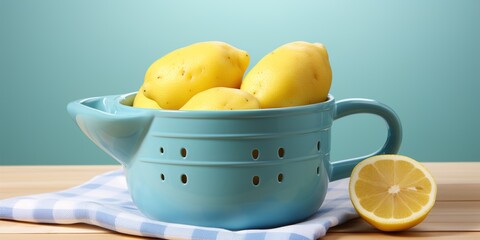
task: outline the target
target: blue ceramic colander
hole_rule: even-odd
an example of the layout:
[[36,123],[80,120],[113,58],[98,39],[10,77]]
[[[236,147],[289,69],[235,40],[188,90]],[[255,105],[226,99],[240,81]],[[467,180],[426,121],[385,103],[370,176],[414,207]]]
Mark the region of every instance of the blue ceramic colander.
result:
[[346,160],[330,162],[331,127],[333,120],[355,113],[370,113],[380,115],[389,125],[389,133],[385,145],[372,155],[383,153],[397,153],[401,142],[401,124],[395,113],[385,105],[369,99],[349,99],[336,102],[331,94],[326,102],[303,106],[273,109],[226,111],[181,111],[144,109],[131,107],[135,92],[130,94],[83,99],[68,104],[68,110],[80,128],[93,142],[123,165],[131,195],[138,208],[146,215],[154,219],[170,222],[231,229],[263,228],[272,227],[293,223],[309,217],[319,209],[326,194],[328,182],[349,176],[356,163],[369,156]]

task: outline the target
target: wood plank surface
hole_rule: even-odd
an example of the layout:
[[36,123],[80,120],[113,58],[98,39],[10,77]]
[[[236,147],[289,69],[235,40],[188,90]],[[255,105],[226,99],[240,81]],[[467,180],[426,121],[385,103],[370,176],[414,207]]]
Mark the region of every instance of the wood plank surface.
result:
[[354,219],[339,226],[332,228],[324,239],[391,239],[401,237],[410,237],[415,236],[430,239],[480,239],[480,162],[450,163],[424,163],[434,177],[438,187],[436,203],[429,215],[422,223],[405,232],[399,233],[383,233],[373,227],[360,218]]
[[355,232],[345,233],[329,232],[322,240],[372,240],[378,239],[387,240],[410,239],[433,240],[437,239],[446,240],[480,240],[480,232],[420,232],[411,232],[389,233],[359,233]]
[[121,165],[109,165],[105,166],[102,165],[98,166],[0,166],[0,199],[3,199],[16,196],[37,194],[63,190],[73,187],[82,183],[101,173],[121,168]]
[[[406,237],[420,237],[424,239],[480,239],[480,162],[469,162],[467,163],[425,163],[426,167],[431,171],[438,185],[437,201],[429,216],[419,225],[407,231],[399,233],[383,233],[375,229],[359,218],[355,219],[329,230],[328,234],[322,239],[396,239]],[[107,166],[0,166],[0,199],[23,195],[27,195],[57,191],[73,187],[86,181],[99,174],[120,168],[119,164]],[[97,227],[84,224],[61,225],[25,223],[21,222],[0,220],[0,239],[62,239],[71,238],[73,233],[76,239],[140,239],[142,238],[117,233]]]

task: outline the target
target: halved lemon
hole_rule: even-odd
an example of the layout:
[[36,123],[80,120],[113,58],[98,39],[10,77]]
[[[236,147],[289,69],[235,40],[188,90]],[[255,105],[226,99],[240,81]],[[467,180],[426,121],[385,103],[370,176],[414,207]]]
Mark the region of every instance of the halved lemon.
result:
[[366,159],[362,161],[353,169],[349,185],[350,197],[354,207],[362,218],[375,227],[383,231],[399,231],[408,229],[418,224],[424,220],[434,205],[437,191],[437,186],[432,176],[426,168],[419,162],[411,158],[400,155],[378,155]]

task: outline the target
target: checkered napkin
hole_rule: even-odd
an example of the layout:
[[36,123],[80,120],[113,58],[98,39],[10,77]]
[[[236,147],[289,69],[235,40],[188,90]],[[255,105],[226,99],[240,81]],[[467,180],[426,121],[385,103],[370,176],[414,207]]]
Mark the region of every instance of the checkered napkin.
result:
[[255,239],[274,239],[278,240],[285,239],[295,240],[306,239],[316,239],[324,236],[329,228],[358,216],[352,206],[348,194],[348,178],[330,183],[326,198],[322,206],[314,216],[300,223],[271,229],[232,231],[223,229],[202,227],[170,223],[152,220],[146,217],[135,207],[128,192],[125,178],[122,170],[116,170],[102,174],[79,186],[64,191],[0,200],[0,219],[6,219],[31,222],[64,224],[83,223],[94,225],[122,233],[143,236],[171,239],[240,239],[244,240]]

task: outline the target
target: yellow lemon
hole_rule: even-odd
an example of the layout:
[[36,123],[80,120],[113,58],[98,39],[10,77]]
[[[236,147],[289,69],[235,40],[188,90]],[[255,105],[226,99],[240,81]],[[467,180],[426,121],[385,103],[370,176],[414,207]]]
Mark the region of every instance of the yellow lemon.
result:
[[157,103],[153,100],[148,98],[144,95],[144,89],[143,84],[142,86],[137,93],[134,99],[133,103],[133,107],[143,108],[160,109],[161,109]]
[[175,50],[155,61],[148,69],[145,75],[144,83],[145,91],[145,96],[156,101],[159,106],[164,109],[178,109],[184,105],[191,97],[198,93],[213,87],[224,87],[239,88],[241,84],[243,76],[249,64],[250,58],[247,52],[223,42],[211,41],[197,43]]
[[378,155],[366,159],[359,163],[352,171],[349,187],[350,197],[354,207],[362,218],[375,227],[384,231],[399,231],[408,229],[418,224],[424,220],[434,205],[436,197],[437,189],[436,184],[432,176],[422,164],[408,157],[400,155]]
[[250,93],[256,97],[260,102],[262,108],[275,108],[304,105],[326,101],[332,80],[332,73],[327,52],[323,44],[298,41],[289,43],[279,47],[262,58],[248,73],[242,83],[241,89]]
[[254,109],[259,109],[260,105],[257,99],[252,95],[239,89],[222,87],[216,87],[201,92],[192,97],[180,110],[231,110]]

